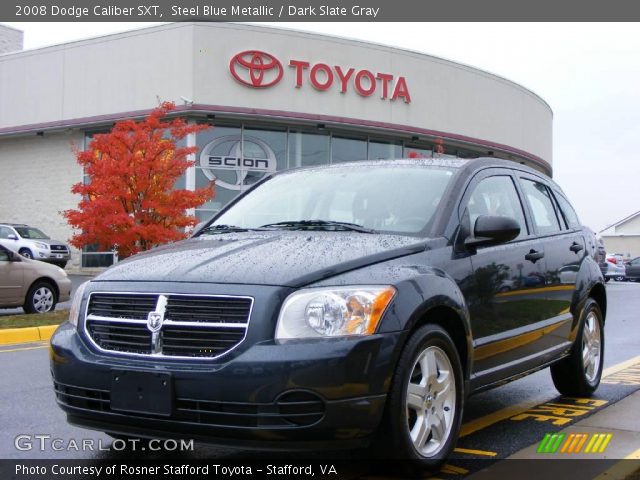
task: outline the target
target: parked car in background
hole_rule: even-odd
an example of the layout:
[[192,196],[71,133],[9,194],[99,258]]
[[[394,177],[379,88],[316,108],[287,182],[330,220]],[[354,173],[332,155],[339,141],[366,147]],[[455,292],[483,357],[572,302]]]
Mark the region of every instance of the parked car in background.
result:
[[71,424],[104,431],[115,437],[185,436],[219,444],[265,448],[332,449],[372,445],[380,455],[417,461],[424,469],[438,469],[455,447],[467,396],[549,367],[555,387],[564,395],[588,397],[598,388],[603,367],[606,296],[603,277],[594,258],[596,245],[592,232],[583,227],[561,189],[548,177],[517,163],[492,159],[427,159],[348,163],[273,173],[248,189],[189,238],[125,259],[77,289],[67,322],[61,325],[51,339],[51,369],[57,401]]
[[65,242],[57,240],[53,240],[39,229],[23,224],[0,223],[0,244],[14,251],[18,252],[23,256],[29,259],[40,260],[45,262],[52,263],[62,268],[65,267],[70,258],[70,250]]
[[71,282],[64,270],[60,267],[28,259],[5,247],[0,245],[0,308],[12,308],[22,306],[26,313],[45,313],[54,309],[57,303],[69,300],[71,289]]
[[605,280],[607,282],[612,279],[616,281],[624,281],[626,277],[626,270],[623,256],[620,254],[612,254],[606,253],[606,263],[607,269],[604,274]]
[[627,280],[635,282],[640,281],[640,256],[630,260],[625,264],[625,275]]

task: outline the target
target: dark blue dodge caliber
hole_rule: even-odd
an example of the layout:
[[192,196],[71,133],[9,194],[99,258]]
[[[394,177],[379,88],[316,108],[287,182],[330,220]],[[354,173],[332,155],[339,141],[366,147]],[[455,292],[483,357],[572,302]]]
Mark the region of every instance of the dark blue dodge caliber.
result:
[[599,384],[603,366],[606,301],[603,276],[595,260],[596,244],[592,232],[583,226],[562,191],[552,180],[532,169],[514,163],[492,159],[469,160],[406,160],[354,163],[288,171],[269,176],[250,188],[187,240],[143,253],[117,264],[77,290],[68,322],[61,325],[51,340],[51,366],[57,401],[71,423],[122,437],[186,437],[212,443],[267,449],[377,447],[388,456],[416,460],[428,468],[438,467],[456,443],[466,396],[550,366],[554,386],[564,395],[591,395]]

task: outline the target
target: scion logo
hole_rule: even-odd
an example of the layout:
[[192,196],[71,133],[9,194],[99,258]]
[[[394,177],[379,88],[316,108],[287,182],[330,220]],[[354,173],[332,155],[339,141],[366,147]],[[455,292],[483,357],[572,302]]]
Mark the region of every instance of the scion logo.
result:
[[244,187],[256,182],[266,173],[276,172],[277,160],[275,153],[267,143],[255,137],[244,135],[244,149],[241,135],[228,135],[216,139],[203,147],[200,156],[199,163],[203,172],[209,180],[214,181],[217,186],[233,190],[243,190]]
[[256,50],[250,50],[236,54],[231,60],[229,66],[230,71],[236,80],[248,86],[255,88],[263,88],[272,86],[279,82],[283,75],[283,67],[279,60],[267,53]]

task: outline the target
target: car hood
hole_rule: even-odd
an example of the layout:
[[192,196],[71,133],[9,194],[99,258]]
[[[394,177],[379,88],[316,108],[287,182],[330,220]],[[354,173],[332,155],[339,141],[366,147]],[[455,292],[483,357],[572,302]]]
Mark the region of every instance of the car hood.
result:
[[26,240],[35,242],[39,242],[48,245],[66,245],[66,242],[64,241],[53,239],[32,239],[28,238],[30,239],[24,239]]
[[367,265],[423,251],[426,247],[428,240],[416,237],[348,232],[269,231],[259,232],[228,233],[198,237],[157,248],[130,258],[115,265],[97,277],[95,281],[149,281],[200,282],[270,285],[298,287]]

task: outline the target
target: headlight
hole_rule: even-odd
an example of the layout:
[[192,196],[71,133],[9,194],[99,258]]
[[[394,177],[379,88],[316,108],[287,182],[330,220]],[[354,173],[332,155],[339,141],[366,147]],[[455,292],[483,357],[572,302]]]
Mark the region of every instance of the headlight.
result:
[[77,327],[81,303],[82,299],[85,289],[89,282],[87,281],[80,285],[77,289],[74,295],[70,309],[69,316],[69,322]]
[[348,287],[338,287],[316,288],[298,291],[290,295],[285,301],[281,309],[276,330],[276,339],[347,336],[354,335],[370,335],[374,333],[383,314],[396,293],[395,287],[387,286],[350,286]]
[[49,249],[49,245],[42,243],[38,242],[34,242],[34,244],[37,248],[47,250]]

